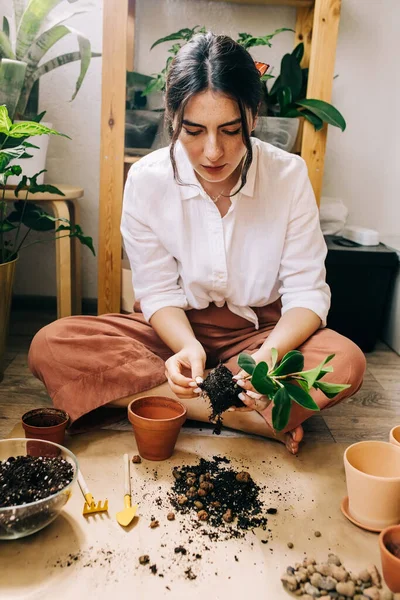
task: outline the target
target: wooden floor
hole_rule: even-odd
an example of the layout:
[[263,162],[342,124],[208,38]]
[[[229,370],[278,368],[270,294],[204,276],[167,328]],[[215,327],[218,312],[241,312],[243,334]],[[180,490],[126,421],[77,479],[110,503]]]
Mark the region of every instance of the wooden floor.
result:
[[[306,439],[349,443],[364,439],[387,439],[389,431],[393,426],[400,423],[400,357],[381,342],[378,342],[375,351],[367,354],[367,371],[362,389],[353,397],[344,403],[308,420],[305,424]],[[38,329],[55,319],[56,315],[48,311],[33,311],[19,310],[12,313],[9,341],[7,347],[5,376],[0,385],[0,438],[6,437],[23,413],[33,408],[52,404],[42,383],[32,376],[27,366],[27,355],[30,342],[33,336]]]

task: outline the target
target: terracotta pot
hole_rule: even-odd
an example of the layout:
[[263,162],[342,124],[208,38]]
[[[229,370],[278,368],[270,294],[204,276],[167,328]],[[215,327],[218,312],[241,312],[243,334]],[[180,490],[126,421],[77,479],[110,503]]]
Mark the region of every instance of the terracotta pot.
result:
[[391,443],[395,445],[400,446],[400,425],[393,427],[391,431],[390,430],[389,439],[390,443]]
[[65,411],[49,407],[44,407],[31,410],[26,413],[22,416],[22,424],[25,431],[25,437],[28,438],[48,441],[63,445],[65,436],[65,432],[70,420],[68,415]]
[[356,443],[348,447],[344,454],[344,461],[349,501],[349,514],[362,525],[380,530],[400,522],[400,448],[390,443],[378,441],[365,441]]
[[397,556],[390,551],[390,545],[393,545],[391,549],[394,550],[393,546],[397,547],[400,551],[400,525],[396,525],[387,528],[382,531],[379,536],[379,541],[381,557],[383,577],[387,585],[393,593],[400,593],[400,552]]
[[183,404],[170,398],[162,396],[148,396],[138,398],[132,401],[128,407],[128,417],[133,427],[138,450],[141,456],[146,459],[157,461],[167,459],[172,455],[180,429],[186,419],[186,409]]

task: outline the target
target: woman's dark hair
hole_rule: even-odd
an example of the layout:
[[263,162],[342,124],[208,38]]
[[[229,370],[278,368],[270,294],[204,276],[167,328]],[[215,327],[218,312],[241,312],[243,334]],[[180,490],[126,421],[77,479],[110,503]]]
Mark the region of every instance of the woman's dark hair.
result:
[[[166,85],[166,114],[172,134],[170,154],[175,180],[181,184],[174,156],[174,147],[181,131],[184,109],[189,100],[193,95],[209,90],[222,93],[236,101],[239,107],[242,124],[242,135],[247,151],[242,170],[240,187],[236,193],[245,185],[248,170],[252,161],[252,150],[248,125],[246,117],[246,108],[251,110],[252,116],[256,116],[261,97],[261,88],[260,75],[251,56],[244,48],[229,37],[224,35],[217,35],[210,32],[204,34],[197,34],[186,44],[180,50],[172,62],[168,73]],[[171,127],[174,117],[177,117],[175,130]]]

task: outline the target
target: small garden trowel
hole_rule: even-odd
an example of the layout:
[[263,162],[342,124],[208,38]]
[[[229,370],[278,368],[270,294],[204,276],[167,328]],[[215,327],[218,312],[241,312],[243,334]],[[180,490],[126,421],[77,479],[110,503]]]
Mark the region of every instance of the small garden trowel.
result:
[[125,508],[121,511],[116,514],[116,518],[119,524],[124,527],[128,526],[134,518],[138,508],[138,505],[131,506],[131,489],[130,482],[129,459],[128,454],[123,454],[124,468],[124,485],[125,489],[124,494],[124,502]]

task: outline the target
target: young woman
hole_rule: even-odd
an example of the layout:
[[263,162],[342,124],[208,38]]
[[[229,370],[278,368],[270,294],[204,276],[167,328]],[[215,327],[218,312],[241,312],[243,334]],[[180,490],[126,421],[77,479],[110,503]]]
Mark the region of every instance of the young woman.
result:
[[[305,354],[305,369],[318,365],[328,354],[335,353],[333,373],[326,376],[326,380],[352,384],[331,402],[319,391],[311,392],[321,410],[355,393],[361,385],[365,366],[364,355],[352,341],[324,327],[331,299],[324,268],[326,248],[319,224],[318,211],[304,160],[249,136],[255,126],[261,95],[260,75],[249,53],[227,36],[197,35],[179,51],[168,72],[166,106],[173,136],[170,147],[153,152],[131,167],[125,189],[121,231],[132,270],[138,312],[127,315],[80,316],[61,319],[42,329],[33,340],[29,356],[31,371],[44,382],[55,405],[68,411],[73,422],[102,405],[124,406],[137,395],[166,394],[178,397],[187,406],[189,418],[208,420],[209,409],[197,385],[206,369],[222,361],[237,375],[237,355],[245,350],[257,360],[269,361],[271,348],[276,347],[280,356],[297,347]],[[276,435],[271,426],[271,406],[238,376],[243,389],[243,400],[248,408],[227,413],[223,421],[227,426],[280,439],[295,454],[303,437],[302,422],[313,414],[295,404],[286,432]]]

